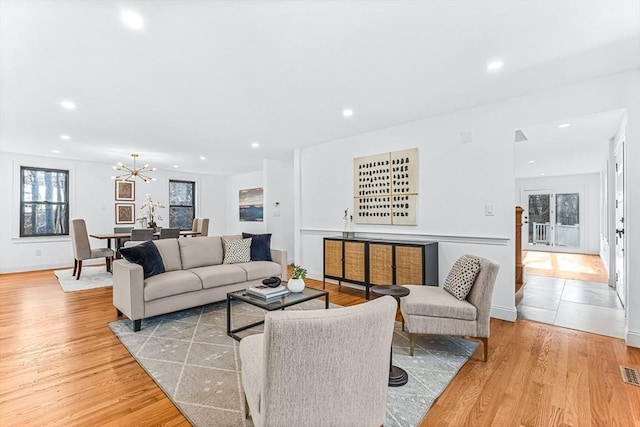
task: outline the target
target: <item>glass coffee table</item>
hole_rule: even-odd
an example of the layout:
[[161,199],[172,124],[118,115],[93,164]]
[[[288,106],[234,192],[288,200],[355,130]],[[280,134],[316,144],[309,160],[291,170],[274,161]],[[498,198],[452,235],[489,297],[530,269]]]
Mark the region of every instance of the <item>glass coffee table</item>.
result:
[[273,301],[266,301],[263,299],[249,295],[243,290],[227,293],[227,335],[239,341],[243,338],[235,333],[263,324],[264,320],[256,322],[237,328],[232,328],[232,314],[231,312],[233,300],[239,300],[267,311],[283,310],[287,308],[313,299],[325,297],[325,309],[329,309],[329,294],[327,291],[306,287],[299,293],[290,293]]

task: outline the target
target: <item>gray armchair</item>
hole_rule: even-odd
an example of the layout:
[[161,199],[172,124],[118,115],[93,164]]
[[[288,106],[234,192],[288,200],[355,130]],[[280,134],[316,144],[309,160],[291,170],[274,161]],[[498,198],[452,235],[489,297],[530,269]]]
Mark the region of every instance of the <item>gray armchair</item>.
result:
[[264,333],[246,337],[241,340],[239,350],[242,368],[241,376],[245,395],[245,409],[249,409],[255,426],[381,426],[385,422],[391,345],[397,304],[392,297],[387,296],[355,306],[326,310],[295,310],[266,313]]
[[493,291],[499,267],[497,262],[477,256],[480,260],[480,269],[466,299],[459,300],[441,287],[427,286],[405,285],[411,290],[408,296],[401,298],[400,307],[403,318],[403,327],[410,335],[410,355],[413,356],[415,337],[422,335],[450,335],[465,336],[477,338],[483,343],[484,351],[484,362],[488,359],[488,338],[490,334],[490,313]]
[[85,221],[82,219],[72,219],[71,221],[70,234],[74,256],[74,267],[73,274],[77,281],[79,280],[82,268],[82,262],[85,260],[105,257],[106,262],[106,268],[110,273],[114,254],[113,249],[105,248],[91,249],[90,245]]

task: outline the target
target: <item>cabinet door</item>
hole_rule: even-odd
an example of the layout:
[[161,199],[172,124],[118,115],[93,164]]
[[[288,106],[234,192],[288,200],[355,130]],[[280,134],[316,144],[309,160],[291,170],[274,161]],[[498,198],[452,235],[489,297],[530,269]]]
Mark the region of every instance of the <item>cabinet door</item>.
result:
[[344,279],[359,282],[365,282],[365,248],[366,244],[363,242],[344,242]]
[[423,247],[407,246],[396,245],[395,248],[396,276],[396,284],[399,285],[412,284],[419,285],[424,284],[423,271],[424,273]]
[[391,285],[393,282],[393,275],[392,256],[393,246],[389,244],[385,244],[369,243],[369,283],[372,285]]
[[342,278],[343,273],[342,266],[342,241],[334,240],[324,240],[324,261],[325,275],[333,277]]

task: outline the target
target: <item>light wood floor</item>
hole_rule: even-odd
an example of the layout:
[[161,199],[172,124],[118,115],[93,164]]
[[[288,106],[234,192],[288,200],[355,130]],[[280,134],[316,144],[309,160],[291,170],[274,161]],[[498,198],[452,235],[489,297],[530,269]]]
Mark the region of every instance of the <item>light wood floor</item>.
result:
[[600,283],[608,283],[608,275],[601,258],[597,255],[527,251],[523,251],[523,262],[525,266],[525,274],[577,280]]
[[[50,425],[177,426],[189,424],[109,330],[106,323],[117,319],[111,301],[111,288],[105,288],[65,294],[51,271],[0,275],[0,425]],[[479,352],[464,366],[422,422],[421,426],[615,426],[640,425],[640,387],[623,384],[620,378],[619,364],[640,368],[640,349],[627,348],[621,340],[520,320],[514,323],[493,319],[489,346],[489,362],[479,361]],[[331,301],[338,304],[351,305],[363,302],[362,292],[330,285]],[[308,284],[319,286],[318,282],[307,280]]]

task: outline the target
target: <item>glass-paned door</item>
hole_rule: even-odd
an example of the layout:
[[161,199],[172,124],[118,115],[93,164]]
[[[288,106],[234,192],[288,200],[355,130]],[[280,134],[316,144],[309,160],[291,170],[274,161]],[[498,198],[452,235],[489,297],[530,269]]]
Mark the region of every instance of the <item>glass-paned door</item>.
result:
[[581,244],[580,211],[580,193],[556,193],[552,190],[540,190],[538,191],[523,191],[526,200],[524,217],[528,224],[527,238],[523,239],[524,249],[535,250],[535,249],[552,250],[563,248],[576,250],[580,248]]

